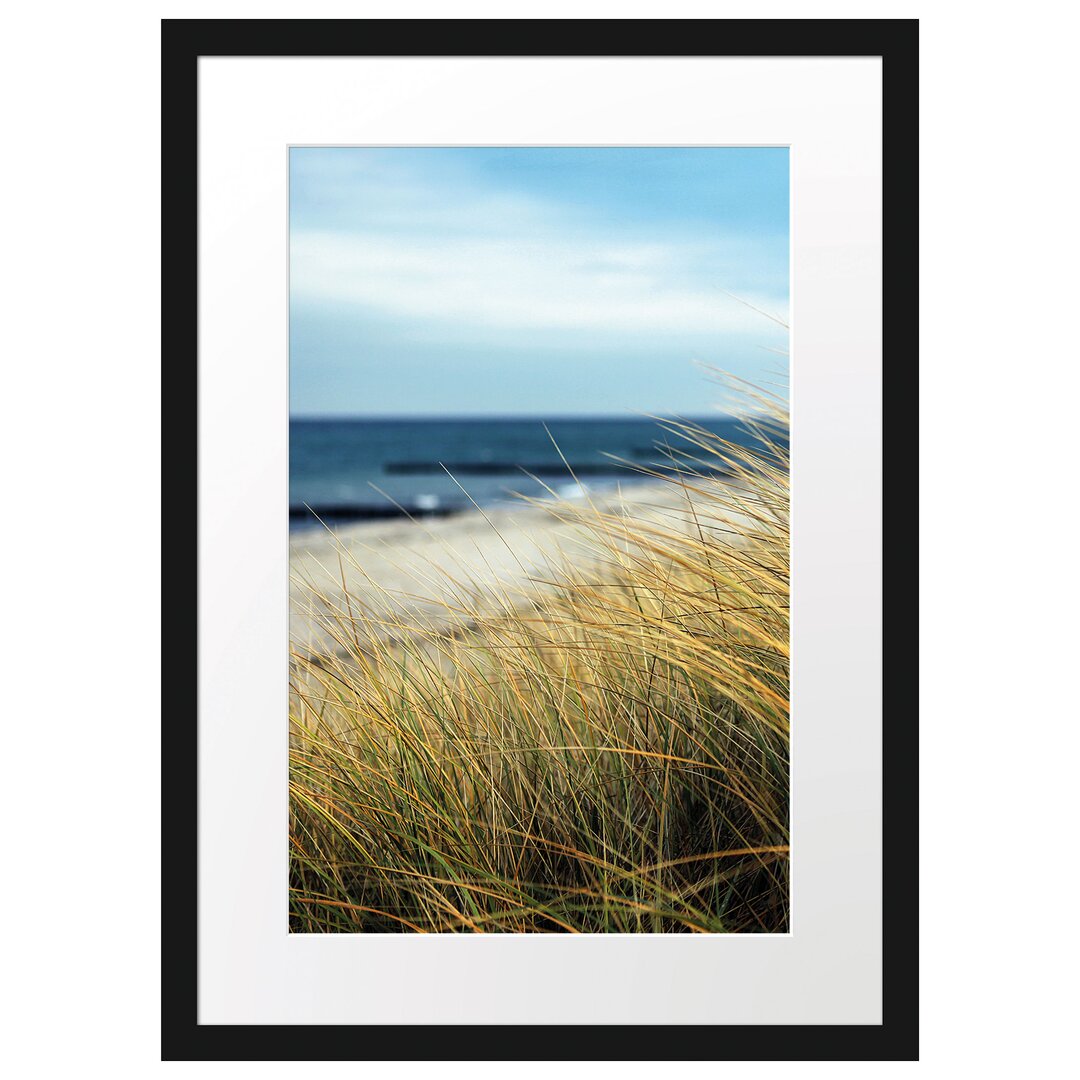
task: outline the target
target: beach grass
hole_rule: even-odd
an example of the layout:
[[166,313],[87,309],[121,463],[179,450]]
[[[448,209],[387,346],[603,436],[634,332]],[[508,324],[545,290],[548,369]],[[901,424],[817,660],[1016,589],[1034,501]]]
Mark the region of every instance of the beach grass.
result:
[[733,444],[692,423],[666,422],[671,468],[652,476],[678,511],[633,515],[599,502],[549,503],[549,513],[573,524],[583,539],[575,551],[552,552],[551,570],[522,589],[461,580],[439,618],[405,617],[394,596],[379,604],[350,594],[348,578],[364,572],[347,550],[341,553],[342,592],[317,597],[330,650],[293,652],[290,715],[290,925],[293,932],[767,932],[788,930],[789,838],[789,515],[787,412],[781,399],[747,390],[746,421],[756,436],[750,447]]

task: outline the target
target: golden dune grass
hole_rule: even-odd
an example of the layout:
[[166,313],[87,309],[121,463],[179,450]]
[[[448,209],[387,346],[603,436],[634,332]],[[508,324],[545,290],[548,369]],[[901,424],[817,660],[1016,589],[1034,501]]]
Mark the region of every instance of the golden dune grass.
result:
[[294,651],[291,716],[291,927],[299,932],[785,932],[788,918],[788,697],[789,569],[787,415],[781,402],[757,393],[752,400],[757,446],[745,450],[691,424],[668,424],[679,475],[654,478],[679,495],[680,513],[632,516],[596,504],[548,507],[589,539],[576,553],[553,557],[551,575],[524,588],[460,587],[439,618],[401,617],[401,604],[351,596],[348,575],[363,572],[343,553],[341,594],[318,597],[324,637],[336,645],[320,656]]

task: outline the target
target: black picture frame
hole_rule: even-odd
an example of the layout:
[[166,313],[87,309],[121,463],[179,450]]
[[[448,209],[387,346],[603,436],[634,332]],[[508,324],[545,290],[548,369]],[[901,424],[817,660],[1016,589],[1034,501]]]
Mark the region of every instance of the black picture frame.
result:
[[[917,524],[916,482],[910,458],[913,417],[917,416],[918,20],[620,20],[408,21],[386,20],[162,20],[162,305],[163,553],[162,844],[162,1059],[167,1060],[556,1060],[558,1054],[572,1060],[916,1060],[918,1055],[917,671],[916,549],[908,540]],[[197,61],[200,56],[442,56],[703,55],[698,42],[720,42],[724,56],[879,56],[883,58],[883,480],[884,486],[883,785],[883,1022],[879,1025],[680,1025],[677,1043],[665,1037],[666,1026],[367,1025],[360,1028],[331,1025],[200,1025],[197,1020],[197,437]]]

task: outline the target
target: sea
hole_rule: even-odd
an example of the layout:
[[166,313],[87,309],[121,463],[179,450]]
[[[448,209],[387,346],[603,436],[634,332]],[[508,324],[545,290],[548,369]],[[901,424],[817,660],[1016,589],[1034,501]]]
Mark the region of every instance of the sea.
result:
[[[676,468],[666,448],[687,447],[657,420],[632,418],[514,418],[291,419],[290,424],[290,523],[293,530],[401,515],[433,517],[507,502],[521,496],[571,498],[650,480],[634,470],[642,468],[663,472]],[[753,438],[732,418],[715,416],[692,421],[735,443],[749,443]]]

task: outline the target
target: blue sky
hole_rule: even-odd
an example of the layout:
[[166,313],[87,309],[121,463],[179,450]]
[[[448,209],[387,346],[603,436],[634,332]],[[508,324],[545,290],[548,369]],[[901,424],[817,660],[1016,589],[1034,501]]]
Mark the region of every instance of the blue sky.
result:
[[551,415],[706,414],[720,395],[694,362],[714,365],[748,378],[772,380],[787,362],[773,351],[788,344],[783,328],[724,294],[730,292],[783,319],[788,309],[788,153],[774,148],[293,148],[290,152],[290,399],[292,415]]

